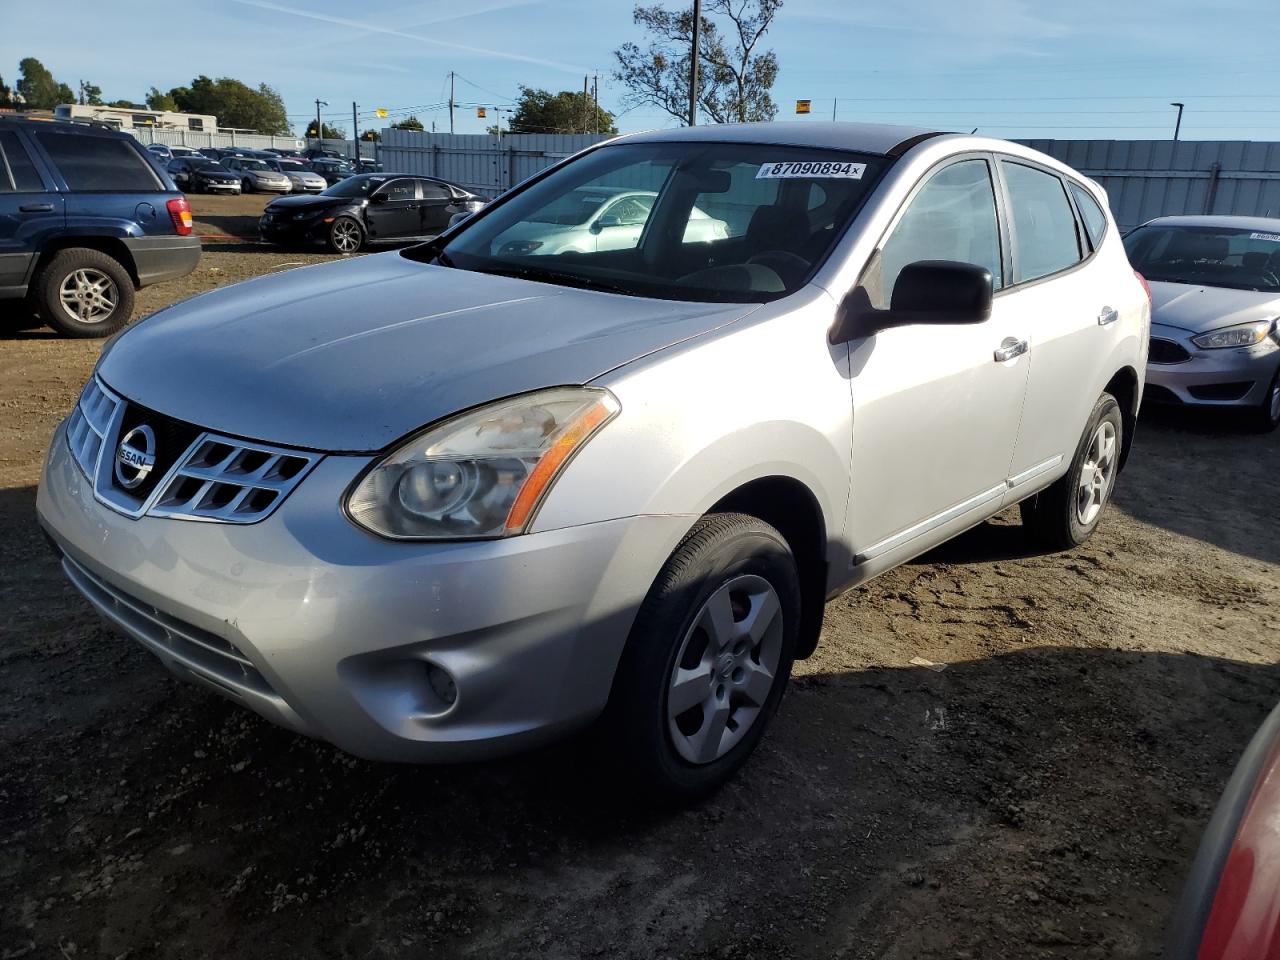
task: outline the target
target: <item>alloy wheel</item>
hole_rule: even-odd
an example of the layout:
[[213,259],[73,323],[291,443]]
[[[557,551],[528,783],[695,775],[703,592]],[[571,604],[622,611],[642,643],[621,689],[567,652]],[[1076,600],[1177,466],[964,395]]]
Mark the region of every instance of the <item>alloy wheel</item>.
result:
[[355,253],[360,247],[360,231],[357,224],[349,220],[339,220],[332,228],[333,243],[341,253]]
[[668,728],[673,745],[683,759],[698,766],[718,760],[739,743],[760,715],[774,685],[781,655],[785,627],[779,597],[770,582],[757,575],[740,575],[724,583],[708,597],[697,612],[679,650],[669,681],[666,700]]
[[1080,524],[1087,527],[1095,520],[1105,504],[1118,461],[1115,424],[1105,420],[1098,425],[1090,442],[1078,481],[1076,502],[1077,516]]
[[96,324],[108,320],[116,310],[119,300],[119,292],[113,279],[105,273],[93,268],[79,268],[68,274],[59,286],[59,299],[64,312],[79,324]]

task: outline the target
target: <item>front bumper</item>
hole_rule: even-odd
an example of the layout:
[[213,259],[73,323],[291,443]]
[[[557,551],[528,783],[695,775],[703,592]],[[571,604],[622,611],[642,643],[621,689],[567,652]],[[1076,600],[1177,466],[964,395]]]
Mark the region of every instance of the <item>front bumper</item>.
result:
[[203,191],[210,192],[223,192],[239,194],[241,191],[241,185],[239,181],[203,180],[198,182],[198,188]]
[[[200,682],[285,727],[332,743],[347,752],[372,759],[428,762],[478,759],[518,749],[588,722],[603,710],[626,635],[649,585],[689,524],[689,518],[652,516],[621,519],[486,542],[421,544],[387,542],[356,528],[340,511],[340,497],[369,458],[338,456],[325,458],[276,511],[261,522],[244,526],[153,518],[129,519],[101,505],[72,459],[61,425],[53,438],[37,500],[39,520],[63,554],[66,573],[97,610],[153,652],[177,675]],[[447,704],[428,680],[430,666],[445,670],[456,686],[456,701]]]
[[322,240],[326,226],[322,217],[317,216],[303,221],[274,220],[263,217],[259,219],[259,232],[262,238],[270,242],[287,243],[308,242]]
[[182,236],[172,235],[168,236],[146,236],[134,238],[125,238],[123,242],[131,253],[136,269],[140,287],[167,280],[179,278],[190,274],[198,264],[202,250],[199,237],[195,235]]
[[1193,405],[1243,407],[1260,405],[1266,398],[1268,388],[1280,367],[1280,346],[1270,337],[1250,347],[1204,350],[1191,342],[1192,332],[1153,322],[1150,337],[1169,341],[1183,348],[1188,358],[1174,363],[1147,363],[1146,395],[1149,400]]

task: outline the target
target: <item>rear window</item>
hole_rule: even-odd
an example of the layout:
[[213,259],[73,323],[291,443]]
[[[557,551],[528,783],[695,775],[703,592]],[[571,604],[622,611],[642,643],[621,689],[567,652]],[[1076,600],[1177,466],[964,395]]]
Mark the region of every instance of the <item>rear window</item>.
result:
[[13,131],[0,132],[0,193],[9,192],[42,192],[44,187],[25,148]]
[[1082,259],[1075,217],[1068,200],[1062,180],[1054,174],[1018,163],[1004,162],[1002,168],[1010,198],[1011,213],[1015,230],[1014,242],[1017,280],[1022,282],[1035,280],[1067,269]]
[[74,191],[154,191],[163,188],[146,162],[126,141],[103,137],[68,134],[42,130],[34,135],[59,170],[68,187]]

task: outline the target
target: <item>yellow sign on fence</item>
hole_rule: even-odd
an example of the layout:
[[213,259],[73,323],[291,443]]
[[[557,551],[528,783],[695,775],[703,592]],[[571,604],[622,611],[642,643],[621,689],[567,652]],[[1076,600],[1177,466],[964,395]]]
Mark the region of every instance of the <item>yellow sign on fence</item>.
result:
[[796,114],[811,114],[811,100],[805,99],[796,100],[795,111]]
[[486,118],[486,107],[477,107],[477,118]]

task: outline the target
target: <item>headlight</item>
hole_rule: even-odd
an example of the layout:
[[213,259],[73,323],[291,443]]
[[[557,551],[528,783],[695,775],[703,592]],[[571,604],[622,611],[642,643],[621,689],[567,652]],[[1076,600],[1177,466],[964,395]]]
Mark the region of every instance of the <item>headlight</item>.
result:
[[300,221],[314,216],[319,211],[305,211],[303,212],[293,214],[291,219],[295,221]]
[[567,387],[546,390],[487,405],[436,426],[415,437],[366,473],[348,495],[346,506],[351,519],[374,533],[394,539],[463,539],[503,537],[523,532],[541,501],[567,462],[593,435],[619,412],[618,402],[608,391],[595,388]]
[[1248,346],[1260,342],[1272,332],[1274,321],[1266,320],[1231,326],[1192,337],[1192,343],[1203,349],[1213,349]]
[[500,250],[500,254],[520,255],[530,254],[544,245],[544,242],[539,240],[522,240],[518,241],[510,241],[504,244]]

